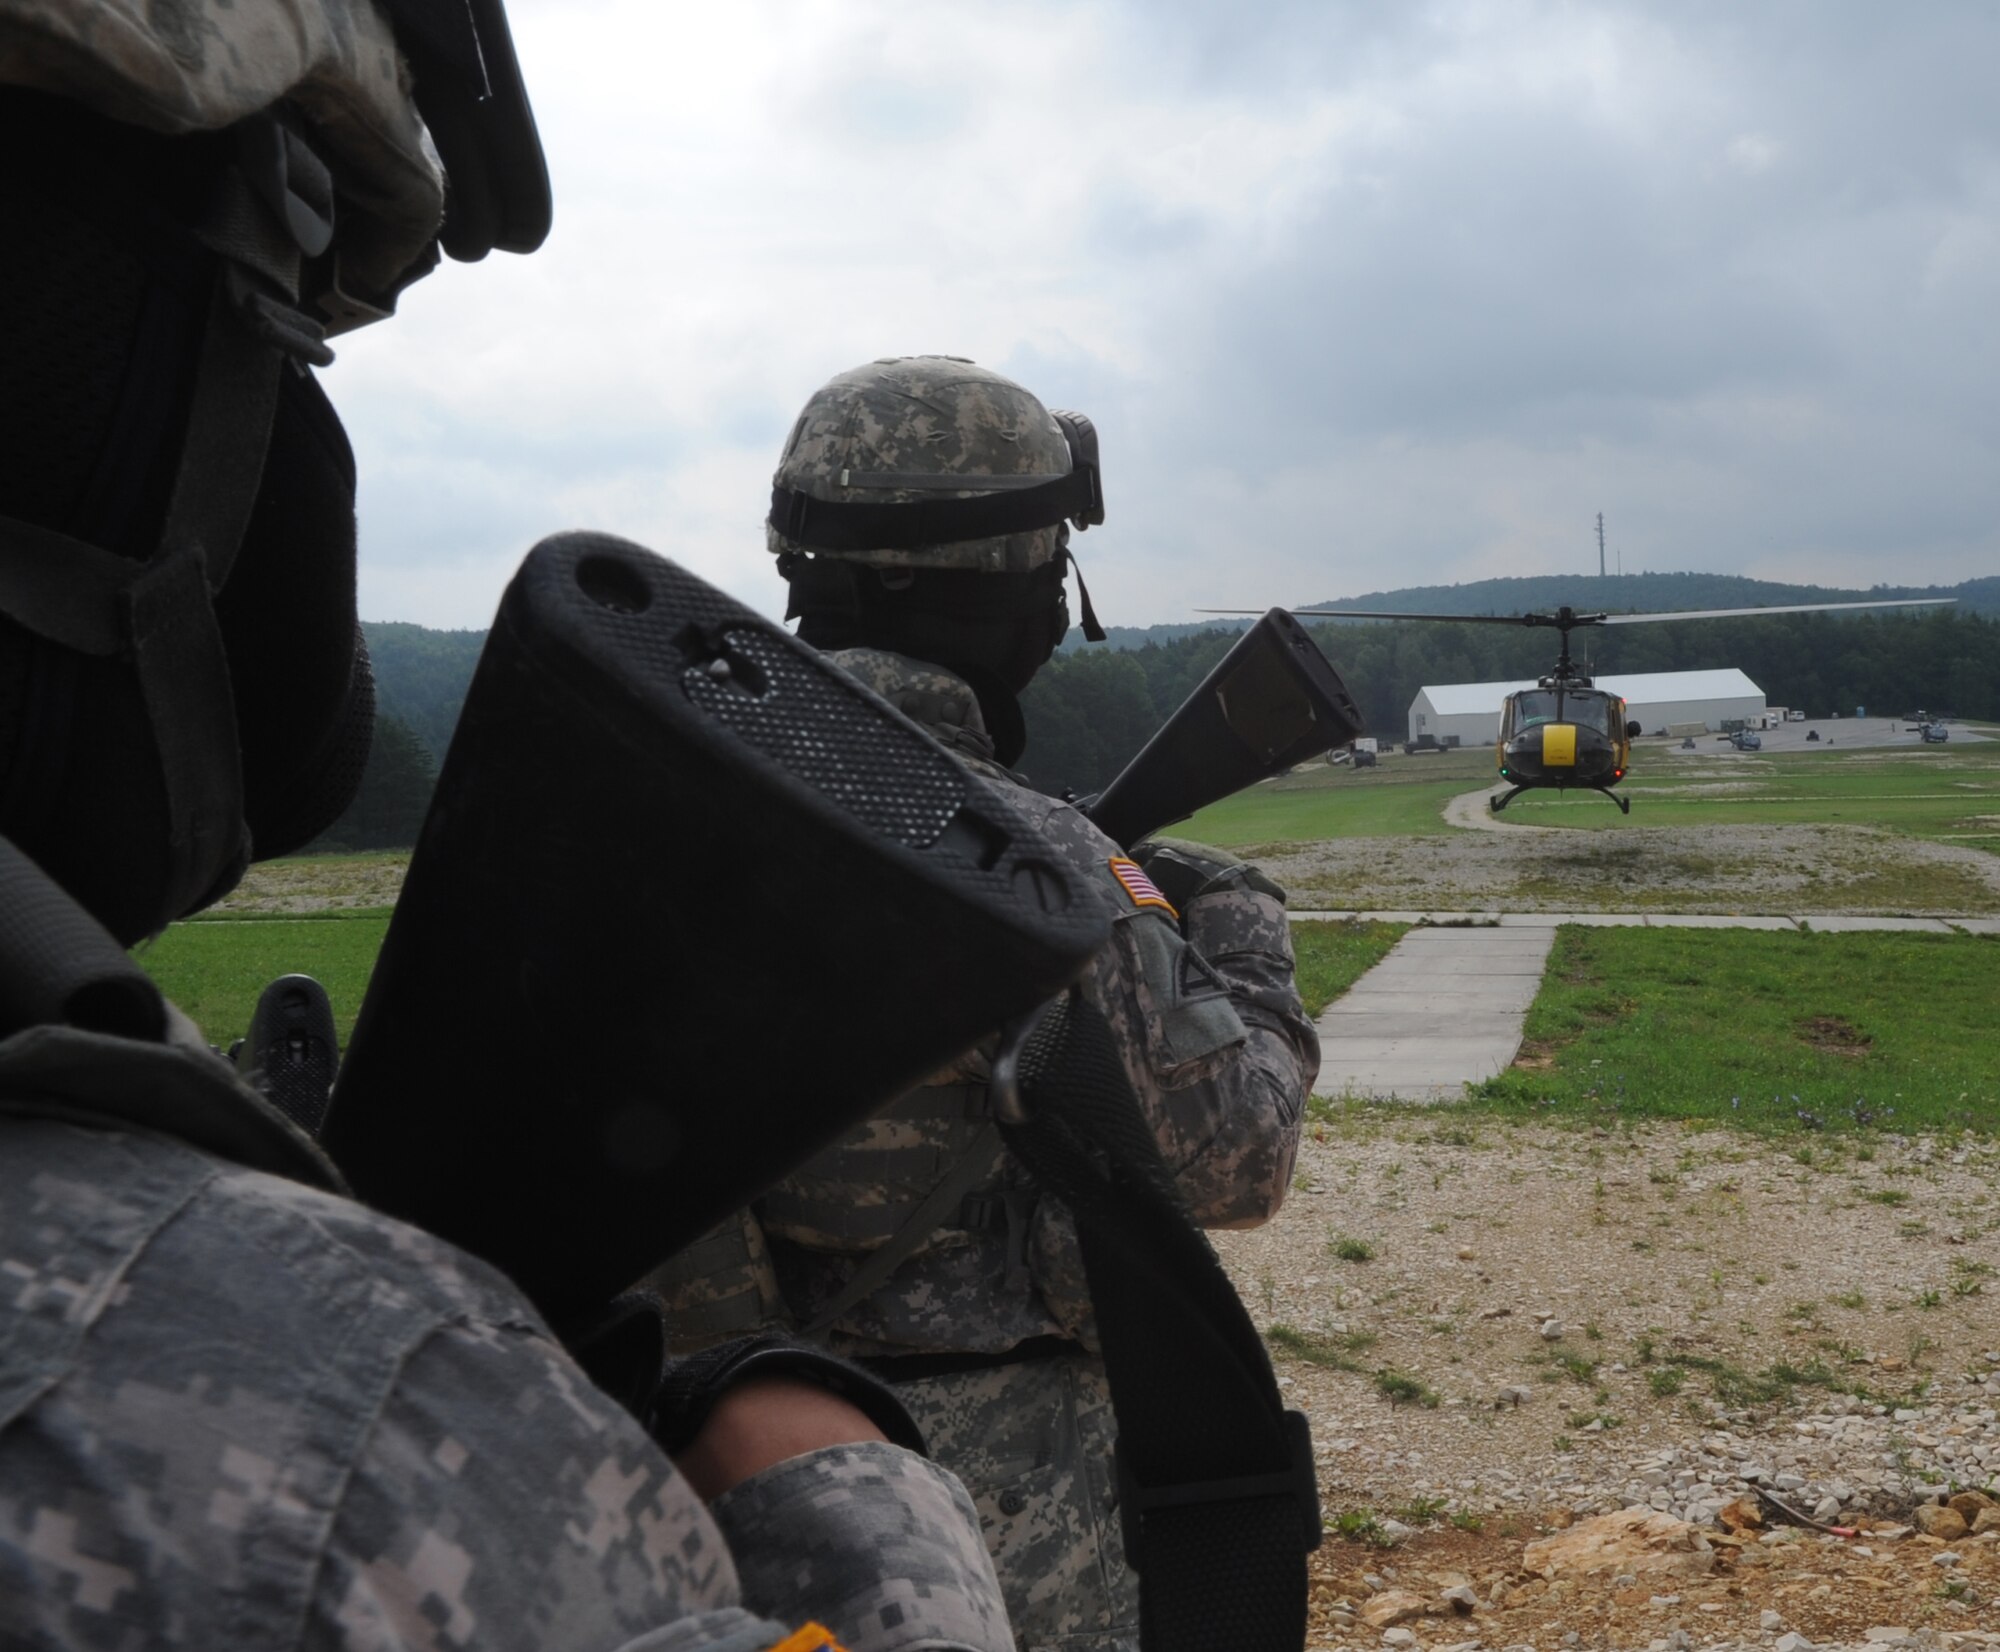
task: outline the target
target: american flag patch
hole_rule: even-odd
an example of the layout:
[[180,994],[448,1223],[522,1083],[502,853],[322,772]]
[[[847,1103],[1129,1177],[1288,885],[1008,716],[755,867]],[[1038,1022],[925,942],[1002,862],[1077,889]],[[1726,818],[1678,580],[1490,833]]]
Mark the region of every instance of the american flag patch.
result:
[[1158,907],[1178,920],[1178,913],[1171,903],[1165,898],[1138,864],[1128,857],[1110,857],[1108,864],[1110,869],[1137,907]]

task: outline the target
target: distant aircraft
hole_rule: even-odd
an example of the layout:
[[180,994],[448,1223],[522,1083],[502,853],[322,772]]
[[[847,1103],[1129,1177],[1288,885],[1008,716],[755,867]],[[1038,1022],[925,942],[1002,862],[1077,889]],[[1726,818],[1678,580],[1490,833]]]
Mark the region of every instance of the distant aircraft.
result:
[[[1561,639],[1558,662],[1535,688],[1509,694],[1504,701],[1496,750],[1499,775],[1510,788],[1491,797],[1490,808],[1497,813],[1522,792],[1537,789],[1591,789],[1604,794],[1629,816],[1630,800],[1610,789],[1629,772],[1630,739],[1642,732],[1639,724],[1628,719],[1625,699],[1592,686],[1590,675],[1571,660],[1568,634],[1576,628],[1779,614],[1946,605],[1955,598],[1867,601],[1637,614],[1582,613],[1563,605],[1553,614],[1495,615],[1449,615],[1343,609],[1291,610],[1298,617],[1349,618],[1558,628]],[[1206,609],[1205,613],[1236,614],[1251,611]]]

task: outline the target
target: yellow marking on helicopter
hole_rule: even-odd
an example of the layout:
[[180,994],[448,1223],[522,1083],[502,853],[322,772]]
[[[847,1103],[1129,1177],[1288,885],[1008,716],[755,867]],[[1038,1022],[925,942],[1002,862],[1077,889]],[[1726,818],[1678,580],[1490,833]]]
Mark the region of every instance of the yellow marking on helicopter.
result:
[[1574,767],[1576,763],[1576,725],[1563,723],[1550,723],[1543,726],[1542,759],[1545,765]]

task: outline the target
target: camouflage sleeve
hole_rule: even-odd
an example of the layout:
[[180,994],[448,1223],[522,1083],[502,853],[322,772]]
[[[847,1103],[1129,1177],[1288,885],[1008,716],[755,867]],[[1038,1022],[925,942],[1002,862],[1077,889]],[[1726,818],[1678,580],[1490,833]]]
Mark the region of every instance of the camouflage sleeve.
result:
[[1189,1119],[1198,1100],[1203,1123],[1213,1120],[1213,1131],[1184,1158],[1177,1157],[1180,1184],[1198,1220],[1211,1227],[1255,1226],[1275,1213],[1289,1185],[1302,1125],[1304,1104],[1319,1070],[1320,1051],[1316,1029],[1305,1013],[1296,985],[1294,955],[1282,892],[1251,868],[1239,868],[1206,886],[1181,915],[1188,942],[1223,980],[1248,1036],[1213,1075],[1176,1100],[1179,1117]]
[[1254,869],[1197,845],[1159,839],[1144,848],[1146,869],[1179,905],[1179,934],[1161,916],[1137,911],[1119,923],[1153,1094],[1147,1097],[1163,1149],[1196,1221],[1214,1228],[1255,1226],[1277,1211],[1290,1181],[1306,1099],[1319,1067],[1318,1039],[1296,991],[1292,946],[1282,890]]
[[[735,1551],[745,1605],[780,1622],[816,1621],[827,1626],[850,1652],[943,1652],[1012,1652],[1014,1643],[999,1588],[971,1500],[955,1476],[911,1452],[880,1442],[828,1448],[792,1459],[751,1478],[715,1500],[711,1511]],[[786,1535],[782,1546],[770,1541],[774,1531]]]
[[[761,1620],[742,1608],[732,1556],[698,1499],[634,1422],[537,1331],[474,1321],[436,1331],[411,1355],[354,1462],[315,1587],[308,1643],[391,1648],[479,1645],[484,1648],[617,1647],[636,1638],[656,1652],[769,1647],[797,1626]],[[797,1556],[804,1552],[764,1531],[745,1540]]]

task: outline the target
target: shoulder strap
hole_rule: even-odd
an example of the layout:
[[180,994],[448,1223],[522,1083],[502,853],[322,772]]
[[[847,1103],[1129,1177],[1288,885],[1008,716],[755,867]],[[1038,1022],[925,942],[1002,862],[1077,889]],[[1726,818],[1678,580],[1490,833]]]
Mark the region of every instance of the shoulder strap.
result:
[[884,1244],[869,1254],[839,1292],[798,1334],[808,1338],[824,1334],[839,1318],[885,1283],[902,1263],[916,1253],[928,1236],[960,1208],[966,1195],[993,1170],[1000,1147],[999,1127],[989,1118],[943,1178],[911,1212],[900,1227]]
[[137,1039],[160,1040],[168,1023],[164,1001],[154,983],[123,949],[32,860],[5,837],[0,837],[0,1039],[31,1026],[60,1023]]
[[1152,1652],[1298,1652],[1306,1629],[1306,1555],[1321,1539],[1317,1483],[1307,1419],[1283,1407],[1263,1344],[1212,1249],[1181,1204],[1102,1014],[1073,992],[1012,1031],[995,1060],[995,1108],[1006,1143],[1044,1188],[1066,1202],[1075,1217],[1118,1427],[1116,1457],[1126,1559],[1141,1579],[1141,1646]]

